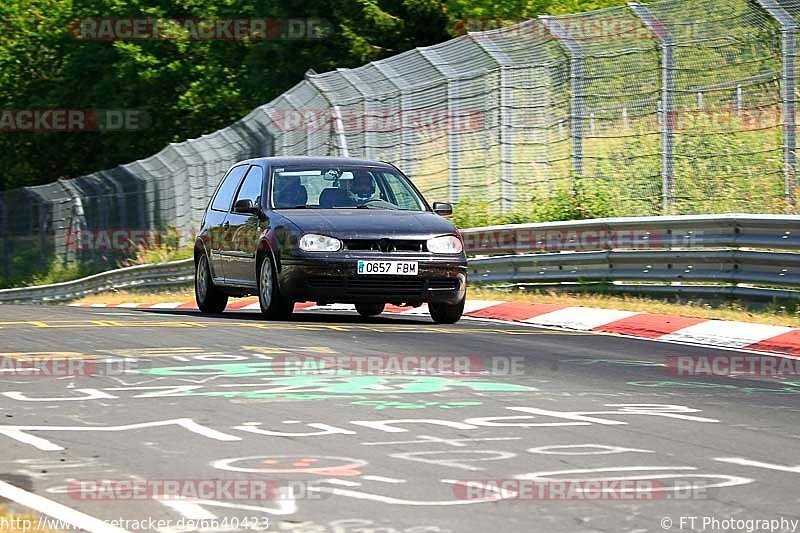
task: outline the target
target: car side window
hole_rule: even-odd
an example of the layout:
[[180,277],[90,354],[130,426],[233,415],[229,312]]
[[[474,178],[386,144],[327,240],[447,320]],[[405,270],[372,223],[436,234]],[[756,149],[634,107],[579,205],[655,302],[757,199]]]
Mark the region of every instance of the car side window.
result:
[[211,209],[218,211],[222,211],[226,212],[231,208],[233,197],[247,169],[247,165],[241,165],[232,169],[223,180],[211,204]]
[[400,179],[390,173],[381,172],[377,175],[380,189],[385,190],[391,196],[390,201],[402,209],[413,210],[418,210],[422,208],[419,202],[404,179]]
[[262,193],[263,173],[261,167],[255,166],[251,166],[249,171],[236,197],[235,203],[241,200],[248,199],[252,201],[254,205],[259,205]]

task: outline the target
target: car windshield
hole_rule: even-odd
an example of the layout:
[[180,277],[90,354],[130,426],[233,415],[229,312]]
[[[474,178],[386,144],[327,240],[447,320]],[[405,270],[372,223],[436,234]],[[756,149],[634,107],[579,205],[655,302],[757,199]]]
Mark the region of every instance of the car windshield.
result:
[[272,178],[272,204],[275,209],[382,209],[416,211],[427,210],[424,201],[406,178],[399,173],[386,168],[352,167],[286,167],[273,169]]

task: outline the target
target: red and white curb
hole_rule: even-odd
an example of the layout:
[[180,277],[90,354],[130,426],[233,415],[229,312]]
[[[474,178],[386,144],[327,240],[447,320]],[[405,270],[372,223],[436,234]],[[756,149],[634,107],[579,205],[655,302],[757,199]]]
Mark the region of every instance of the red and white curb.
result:
[[[502,301],[468,300],[465,308],[464,317],[517,323],[548,328],[619,335],[659,341],[779,354],[793,358],[800,358],[800,329],[778,326],[660,314],[655,314],[587,307],[576,307],[554,304],[540,304],[523,301]],[[126,303],[116,304],[68,304],[80,307],[135,309],[149,309],[197,311],[196,303],[192,302],[170,302],[151,304]],[[327,311],[356,312],[352,305],[339,304],[319,306],[309,302],[295,304],[295,312]],[[259,304],[256,298],[246,298],[233,301],[227,306],[227,311],[259,311]],[[386,305],[385,313],[392,314],[421,316],[429,313],[426,305],[415,308]]]

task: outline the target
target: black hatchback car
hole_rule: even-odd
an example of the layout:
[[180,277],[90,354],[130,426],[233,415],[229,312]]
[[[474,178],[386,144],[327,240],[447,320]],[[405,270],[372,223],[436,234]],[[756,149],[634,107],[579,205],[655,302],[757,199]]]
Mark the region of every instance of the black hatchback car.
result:
[[349,158],[274,157],[246,160],[234,165],[221,181],[206,210],[195,246],[195,290],[198,307],[204,312],[223,312],[229,296],[257,294],[264,316],[279,320],[292,314],[295,302],[351,303],[363,317],[381,314],[386,304],[418,306],[427,302],[432,319],[438,323],[454,323],[462,317],[466,295],[467,263],[462,240],[454,225],[443,217],[453,212],[449,203],[435,203],[431,207],[408,178],[393,165]]

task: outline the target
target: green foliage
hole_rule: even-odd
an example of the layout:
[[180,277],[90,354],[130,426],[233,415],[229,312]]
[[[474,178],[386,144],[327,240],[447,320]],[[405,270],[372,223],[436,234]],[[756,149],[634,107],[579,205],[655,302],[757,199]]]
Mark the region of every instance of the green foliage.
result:
[[[295,85],[310,67],[319,72],[358,65],[412,48],[447,40],[447,18],[439,0],[291,0],[260,2],[245,0],[6,0],[0,6],[3,28],[0,34],[0,109],[50,108],[81,109],[136,109],[149,112],[153,122],[145,131],[0,133],[0,189],[47,183],[63,176],[72,177],[149,156],[171,143],[221,129]],[[325,39],[221,40],[188,40],[186,36],[165,40],[106,41],[77,39],[68,32],[68,23],[83,18],[260,18],[323,19],[333,24],[332,34]]]
[[525,18],[533,18],[541,14],[548,14],[557,15],[575,13],[608,7],[626,5],[625,0],[505,0],[501,2],[494,0],[447,0],[447,12],[452,21],[473,18],[489,19],[496,18],[518,19]]
[[[73,280],[110,269],[136,265],[158,263],[193,258],[193,246],[181,245],[178,231],[174,227],[162,233],[162,239],[157,243],[141,246],[131,251],[128,257],[116,257],[105,255],[96,258],[89,251],[76,261],[67,264],[42,255],[38,238],[15,239],[9,254],[9,277],[0,276],[0,289],[7,288],[56,283]],[[0,240],[0,253],[2,253],[2,240]]]
[[531,192],[527,198],[519,198],[515,209],[505,212],[500,212],[497,207],[485,201],[467,200],[456,203],[452,220],[457,227],[463,229],[482,226],[536,222],[561,221],[615,216],[614,199],[611,188],[603,181],[572,177],[553,186],[547,190],[540,188]]

